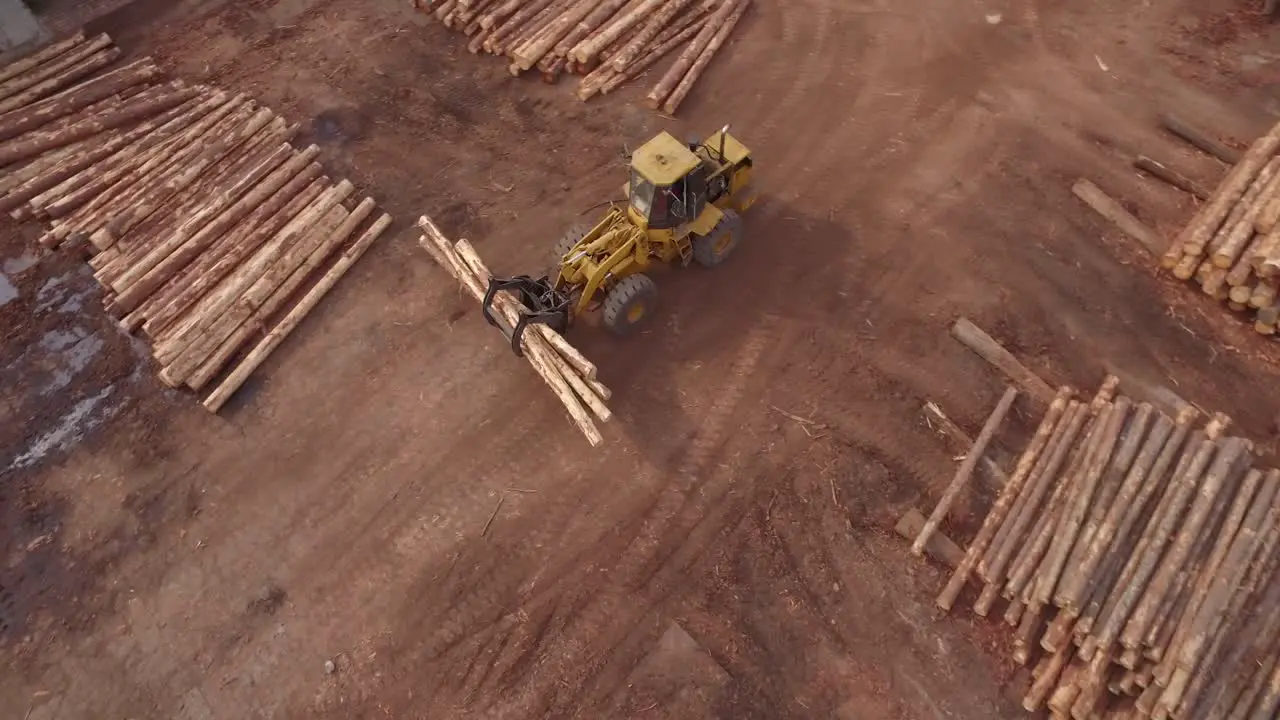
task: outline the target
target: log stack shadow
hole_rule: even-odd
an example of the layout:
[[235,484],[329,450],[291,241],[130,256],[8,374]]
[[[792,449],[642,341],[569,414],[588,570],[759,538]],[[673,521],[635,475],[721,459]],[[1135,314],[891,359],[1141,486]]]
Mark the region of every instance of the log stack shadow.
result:
[[47,229],[38,242],[45,248],[84,252],[103,288],[105,308],[129,332],[141,331],[150,342],[162,381],[171,387],[207,393],[203,405],[215,413],[392,222],[369,197],[357,202],[351,182],[325,177],[315,145],[297,151],[290,143],[298,128],[243,95],[169,79],[149,57],[113,68],[120,54],[105,34],[90,39],[79,33],[0,69],[0,208],[17,219],[42,221]]
[[646,97],[648,107],[673,115],[746,12],[752,0],[413,0],[414,7],[437,18],[443,25],[469,36],[468,50],[474,54],[482,52],[507,58],[512,76],[536,69],[547,82],[554,83],[567,71],[581,76],[576,95],[583,101],[612,92],[670,56],[677,56]]
[[1004,620],[1014,632],[1013,659],[1035,669],[1023,706],[1033,713],[1047,705],[1054,718],[1274,718],[1280,705],[1280,583],[1276,574],[1280,536],[1280,470],[1254,467],[1251,442],[1225,434],[1230,419],[1218,414],[1200,428],[1198,411],[1186,407],[1175,418],[1117,392],[1119,383],[1112,375],[1091,399],[1078,399],[1072,388],[1059,388],[1006,484],[936,603],[949,612],[972,576],[982,587],[973,610],[985,618],[1002,602]]
[[1179,278],[1196,282],[1206,294],[1227,304],[1232,310],[1253,315],[1256,332],[1270,336],[1276,335],[1280,312],[1280,219],[1280,128],[1280,123],[1259,139],[1241,156],[1224,152],[1219,156],[1237,158],[1229,173],[1163,255],[1161,265]]

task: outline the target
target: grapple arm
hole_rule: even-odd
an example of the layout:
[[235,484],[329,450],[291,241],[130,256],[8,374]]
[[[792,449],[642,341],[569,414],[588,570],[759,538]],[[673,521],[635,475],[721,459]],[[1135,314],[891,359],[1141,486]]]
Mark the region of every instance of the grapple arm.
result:
[[[563,293],[557,291],[546,277],[535,279],[528,276],[518,276],[510,278],[490,278],[482,304],[482,312],[487,322],[501,331],[508,339],[516,355],[523,357],[521,346],[523,335],[529,324],[542,323],[562,333],[568,326],[570,317],[570,299]],[[502,291],[511,292],[519,302],[517,325],[511,328],[503,318],[493,312],[492,305],[496,293]]]

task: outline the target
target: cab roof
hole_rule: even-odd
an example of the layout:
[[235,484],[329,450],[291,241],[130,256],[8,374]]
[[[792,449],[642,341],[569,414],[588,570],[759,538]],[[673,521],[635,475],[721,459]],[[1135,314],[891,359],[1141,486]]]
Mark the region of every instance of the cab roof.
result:
[[698,156],[683,143],[667,132],[662,132],[636,150],[633,154],[631,163],[633,168],[648,181],[659,187],[673,184],[697,168],[701,162]]

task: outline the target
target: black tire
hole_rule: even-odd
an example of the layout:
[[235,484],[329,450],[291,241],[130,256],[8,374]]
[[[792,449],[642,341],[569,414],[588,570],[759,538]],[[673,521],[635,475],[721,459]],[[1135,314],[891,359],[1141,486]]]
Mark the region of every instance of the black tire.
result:
[[633,274],[622,279],[609,290],[603,302],[603,323],[613,333],[620,336],[629,335],[649,317],[656,308],[657,290],[655,283],[647,276],[642,274]]
[[708,235],[692,238],[693,258],[701,265],[709,268],[717,266],[725,261],[743,239],[744,224],[740,216],[732,210],[722,210],[723,217]]
[[584,223],[577,223],[569,228],[565,233],[553,246],[551,260],[553,271],[558,273],[564,255],[578,243],[591,230],[591,226]]

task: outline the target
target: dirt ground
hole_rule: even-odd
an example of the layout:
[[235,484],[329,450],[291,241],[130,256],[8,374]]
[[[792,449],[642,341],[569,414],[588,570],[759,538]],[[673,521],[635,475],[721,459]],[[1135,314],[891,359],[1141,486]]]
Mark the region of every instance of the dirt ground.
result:
[[[455,36],[413,14],[404,0],[292,0],[245,2],[140,0],[100,22],[131,55],[153,54],[177,75],[249,93],[307,128],[334,176],[348,176],[397,217],[397,232],[377,245],[220,416],[210,416],[189,396],[160,388],[141,348],[102,317],[90,275],[71,257],[35,257],[29,230],[0,222],[0,263],[16,296],[0,308],[0,716],[20,718],[834,718],[850,720],[1019,717],[1025,675],[1006,660],[1003,629],[963,611],[935,615],[941,568],[914,559],[890,528],[907,507],[931,508],[960,451],[925,425],[919,408],[931,399],[974,433],[1002,392],[1005,381],[946,334],[956,315],[972,317],[1051,382],[1093,387],[1110,366],[1231,415],[1264,448],[1274,445],[1280,388],[1276,349],[1210,300],[1156,274],[1153,263],[1070,196],[1075,177],[1090,178],[1169,234],[1193,211],[1182,194],[1132,173],[1128,159],[1144,151],[1213,184],[1226,169],[1158,131],[1154,116],[1168,108],[1243,144],[1280,116],[1280,32],[1259,22],[1242,0],[1050,2],[1046,0],[758,0],[729,47],[672,121],[635,103],[648,85],[583,106],[568,87],[509,77],[500,61],[470,56]],[[722,269],[662,274],[663,312],[650,331],[622,343],[586,327],[573,334],[616,393],[603,448],[589,449],[533,375],[417,245],[411,221],[425,211],[507,273],[542,271],[550,242],[587,207],[617,193],[628,151],[659,129],[706,134],[726,123],[755,151],[762,199],[748,216],[749,240]],[[970,497],[947,532],[965,540],[988,501]],[[1035,417],[1023,399],[1005,443],[1014,448]]]

